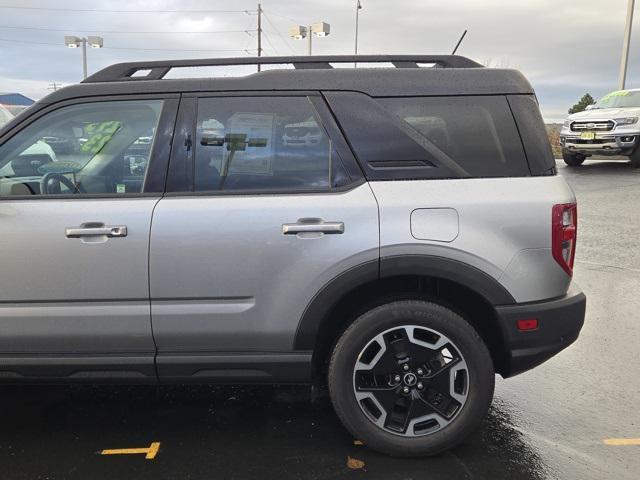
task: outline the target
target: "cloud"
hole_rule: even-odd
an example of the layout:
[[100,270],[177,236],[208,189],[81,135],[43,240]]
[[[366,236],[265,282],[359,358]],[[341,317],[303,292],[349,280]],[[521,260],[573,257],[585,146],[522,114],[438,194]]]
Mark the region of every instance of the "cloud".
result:
[[[449,53],[464,29],[469,31],[458,53],[482,62],[521,69],[536,89],[545,117],[561,118],[569,107],[587,91],[596,97],[616,88],[627,0],[560,2],[556,0],[399,0],[361,0],[359,53],[386,53],[409,54]],[[57,8],[142,10],[150,13],[57,12],[53,11],[0,8],[0,89],[21,91],[36,98],[46,95],[49,82],[72,83],[81,79],[81,52],[65,48],[62,39],[64,34],[88,35],[102,32],[106,49],[88,51],[89,70],[94,71],[115,62],[167,58],[184,58],[218,56],[246,56],[245,49],[256,49],[255,32],[242,32],[255,29],[255,14],[202,12],[190,13],[185,10],[255,10],[257,4],[251,1],[192,0],[188,1],[166,0],[116,2],[105,0],[95,5],[73,0],[55,4]],[[306,42],[288,39],[288,28],[294,24],[308,24],[322,20],[331,23],[331,36],[314,40],[314,54],[349,54],[354,50],[355,0],[263,0],[265,33],[263,44],[266,54],[306,54]],[[636,28],[632,38],[628,87],[640,86],[640,20],[636,11]],[[211,31],[239,30],[235,33],[168,34],[114,33],[149,31]],[[23,0],[19,5],[25,7],[52,6],[50,2]],[[1,26],[24,26],[57,29],[61,31],[7,29]],[[182,10],[176,13],[151,13],[159,10]]]

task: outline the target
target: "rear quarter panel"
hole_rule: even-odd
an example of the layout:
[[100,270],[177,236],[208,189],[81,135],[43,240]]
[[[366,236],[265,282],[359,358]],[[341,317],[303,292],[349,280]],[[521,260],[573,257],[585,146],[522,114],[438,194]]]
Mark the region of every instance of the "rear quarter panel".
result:
[[[381,257],[411,254],[420,254],[445,257],[464,262],[483,271],[500,282],[518,302],[530,302],[560,296],[566,293],[571,279],[553,259],[551,251],[551,218],[553,204],[575,202],[575,195],[561,176],[544,176],[538,177],[400,181],[388,182],[370,182],[380,207]],[[457,212],[458,226],[457,236],[450,233],[454,216],[430,215],[415,217],[416,209],[452,209]],[[412,218],[434,219],[439,223],[430,228],[428,223],[421,224],[419,230],[414,223],[412,232]],[[417,230],[435,233],[431,235],[425,234],[414,236]]]

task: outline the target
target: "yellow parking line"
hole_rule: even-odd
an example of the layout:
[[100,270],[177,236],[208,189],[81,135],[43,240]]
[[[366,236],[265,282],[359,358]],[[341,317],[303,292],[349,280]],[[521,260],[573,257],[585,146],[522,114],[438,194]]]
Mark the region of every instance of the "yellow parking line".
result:
[[137,448],[115,449],[106,449],[101,451],[100,454],[103,455],[142,454],[146,454],[145,458],[150,460],[154,459],[158,452],[160,447],[160,442],[153,442],[149,447],[143,448]]
[[640,438],[612,438],[610,439],[604,439],[603,441],[606,445],[619,446],[626,446],[631,445],[640,446]]

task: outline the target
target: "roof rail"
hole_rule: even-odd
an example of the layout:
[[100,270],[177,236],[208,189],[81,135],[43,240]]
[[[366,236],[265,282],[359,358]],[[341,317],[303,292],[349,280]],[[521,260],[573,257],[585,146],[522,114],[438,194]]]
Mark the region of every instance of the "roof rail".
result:
[[[417,68],[422,64],[433,64],[442,68],[472,68],[483,67],[478,63],[463,56],[451,55],[338,55],[336,56],[289,56],[224,58],[175,60],[117,63],[105,68],[86,78],[82,83],[116,82],[120,81],[159,80],[165,77],[172,68],[244,65],[258,65],[291,64],[297,69],[326,69],[333,68],[330,63],[391,63],[397,68]],[[146,75],[134,75],[138,72],[149,70]]]

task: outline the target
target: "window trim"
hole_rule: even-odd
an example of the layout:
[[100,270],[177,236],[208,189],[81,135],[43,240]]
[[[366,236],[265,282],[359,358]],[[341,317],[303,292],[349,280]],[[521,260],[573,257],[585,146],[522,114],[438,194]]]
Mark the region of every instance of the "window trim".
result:
[[[69,106],[105,102],[145,100],[164,100],[163,107],[159,115],[157,130],[152,147],[142,192],[120,193],[59,194],[41,195],[16,195],[0,196],[0,202],[32,200],[33,201],[55,199],[59,200],[116,199],[159,197],[163,195],[169,157],[169,152],[173,135],[180,96],[180,94],[144,94],[92,96],[75,98],[51,104],[36,105],[34,111],[0,137],[0,147],[35,122],[53,112]],[[153,190],[149,191],[148,185],[153,185]]]
[[[165,192],[165,196],[171,197],[234,196],[328,194],[339,193],[351,190],[365,182],[364,175],[321,94],[319,91],[234,91],[232,92],[196,92],[183,94],[180,102]],[[281,188],[195,191],[194,165],[195,141],[197,130],[197,116],[198,100],[202,98],[227,98],[230,97],[306,97],[338,155],[340,161],[350,179],[348,183],[339,187],[316,189],[289,189],[285,190]],[[185,148],[185,142],[190,134],[192,147],[188,152]]]

